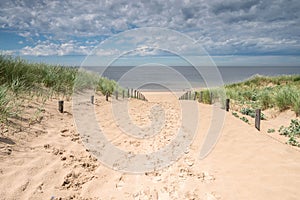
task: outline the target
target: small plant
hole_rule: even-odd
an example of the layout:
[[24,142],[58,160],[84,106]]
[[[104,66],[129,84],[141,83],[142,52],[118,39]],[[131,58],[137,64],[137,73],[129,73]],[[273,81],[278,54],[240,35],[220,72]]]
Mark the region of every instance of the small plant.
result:
[[246,123],[249,123],[249,120],[245,117],[241,117],[240,119]]
[[[253,118],[255,118],[256,114],[255,110],[250,108],[242,108],[240,111],[242,114],[247,115]],[[261,120],[265,120],[266,119],[265,115],[261,112]]]
[[275,129],[271,128],[272,129],[268,129],[267,132],[268,133],[274,133],[275,131]]
[[277,131],[282,135],[284,135],[290,138],[289,139],[287,142],[287,143],[292,145],[295,146],[299,146],[299,143],[297,139],[300,137],[300,121],[297,119],[292,119],[289,126],[287,127],[281,126],[279,130]]
[[240,111],[242,114],[247,115],[253,118],[255,117],[255,110],[250,108],[242,108]]
[[296,138],[292,136],[292,138],[291,136],[287,142],[287,144],[289,144],[293,146],[297,146],[300,147],[300,143],[295,139]]
[[239,118],[239,116],[236,112],[232,112],[232,115],[238,118]]

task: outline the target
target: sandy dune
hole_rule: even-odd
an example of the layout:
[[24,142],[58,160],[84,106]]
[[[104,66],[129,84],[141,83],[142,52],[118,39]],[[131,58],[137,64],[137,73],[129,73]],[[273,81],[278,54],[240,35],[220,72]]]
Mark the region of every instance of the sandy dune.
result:
[[[181,127],[182,120],[186,120],[182,131],[189,137],[192,130],[188,126],[193,124],[193,118],[189,118],[182,113],[182,105],[189,109],[196,105],[197,109],[197,127],[196,134],[189,148],[183,150],[183,155],[170,166],[143,173],[128,173],[114,170],[90,154],[91,149],[82,142],[89,138],[78,134],[73,117],[72,102],[65,102],[65,108],[66,112],[62,114],[57,111],[57,100],[49,101],[45,108],[44,118],[41,123],[33,125],[19,137],[6,133],[0,134],[0,199],[169,199],[261,199],[299,199],[300,193],[298,187],[300,183],[300,151],[283,143],[284,139],[280,136],[270,136],[266,132],[269,127],[273,128],[288,124],[293,114],[288,112],[280,115],[276,118],[262,122],[262,132],[257,131],[253,125],[247,124],[236,118],[230,113],[225,113],[225,117],[217,144],[209,155],[201,160],[199,155],[203,143],[210,126],[220,122],[212,120],[213,108],[218,112],[224,112],[213,106],[201,104],[190,101],[179,103],[175,95],[168,93],[144,93],[149,102],[132,99],[106,102],[103,96],[96,96],[96,104],[92,107],[95,111],[96,119],[109,142],[120,149],[135,154],[149,154],[157,151],[172,143]],[[128,111],[121,110],[113,111],[119,105],[128,105]],[[128,164],[123,166],[130,166],[130,157],[123,162]],[[150,135],[158,130],[160,134]],[[138,134],[148,133],[140,138]],[[129,133],[138,133],[133,136]],[[124,118],[128,115],[130,120]]]

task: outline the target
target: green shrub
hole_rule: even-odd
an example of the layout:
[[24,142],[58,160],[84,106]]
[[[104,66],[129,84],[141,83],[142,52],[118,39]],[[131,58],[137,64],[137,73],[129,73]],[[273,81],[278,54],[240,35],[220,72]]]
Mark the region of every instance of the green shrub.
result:
[[239,116],[236,112],[232,112],[232,115],[238,118],[239,118]]
[[275,129],[271,128],[273,129],[268,129],[267,132],[270,133],[274,133],[275,131]]
[[[256,111],[253,109],[246,107],[247,108],[242,108],[240,111],[242,114],[247,115],[253,118],[255,118],[256,114]],[[261,117],[260,115],[261,119],[261,120],[265,120],[266,119],[265,115],[261,112]]]
[[289,137],[289,139],[287,143],[292,145],[299,146],[299,143],[297,139],[300,137],[300,121],[297,119],[292,119],[289,126],[287,127],[281,126],[279,130],[278,131],[281,135],[285,135],[285,136]]
[[240,119],[246,123],[249,123],[249,120],[245,117],[241,117]]
[[254,110],[250,108],[242,108],[240,111],[242,114],[247,115],[253,118],[255,117],[255,110]]

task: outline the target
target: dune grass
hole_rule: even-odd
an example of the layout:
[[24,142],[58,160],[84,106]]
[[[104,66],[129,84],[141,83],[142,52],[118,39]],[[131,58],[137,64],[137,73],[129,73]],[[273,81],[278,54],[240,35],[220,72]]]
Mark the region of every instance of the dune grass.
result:
[[[278,111],[283,111],[288,109],[292,109],[298,117],[300,114],[300,75],[286,75],[274,77],[270,77],[260,76],[257,75],[243,82],[226,85],[225,84],[224,88],[226,92],[226,97],[234,101],[235,103],[248,108],[255,109],[259,108],[263,110],[270,108],[274,108],[280,110]],[[207,89],[203,91],[203,94],[208,94],[211,92],[214,99],[217,99],[223,102],[224,100],[224,95],[220,95],[218,89]],[[211,102],[207,100],[202,101],[205,103]]]
[[[296,116],[300,116],[300,75],[285,75],[283,76],[273,77],[255,76],[243,82],[226,85],[223,88],[225,89],[226,95],[220,95],[220,88],[207,89],[203,91],[203,97],[204,95],[203,103],[210,103],[210,93],[212,93],[213,101],[221,101],[223,105],[226,97],[231,100],[231,105],[236,105],[240,108],[237,111],[241,114],[253,117],[255,116],[255,109],[259,108],[263,110],[271,108],[275,109],[281,112],[285,110],[290,109],[295,112]],[[292,119],[289,127],[282,127],[277,131],[282,135],[284,135],[289,138],[287,144],[300,147],[299,137],[300,139],[300,121],[297,119]],[[248,119],[244,117],[240,117],[237,112],[231,112],[234,116],[248,123]],[[267,118],[261,111],[261,119],[265,119]],[[274,133],[275,129],[269,129],[267,133]]]
[[[54,95],[59,96],[62,98],[70,98],[75,90],[78,91],[87,88],[92,88],[103,93],[109,92],[112,93],[115,89],[119,87],[116,82],[87,71],[81,70],[75,67],[68,67],[43,64],[44,63],[30,63],[22,59],[4,55],[0,55],[0,123],[4,123],[10,117],[17,115],[20,110],[20,104],[25,98],[29,97],[33,100],[35,98],[41,98],[44,102]],[[100,87],[94,87],[96,86],[102,86]]]
[[300,75],[284,75],[286,76],[270,77],[256,76],[244,82],[225,86],[228,98],[236,100],[241,103],[251,104],[253,108],[260,108],[264,110],[270,108],[275,108],[281,111],[292,109],[298,116],[300,113]]

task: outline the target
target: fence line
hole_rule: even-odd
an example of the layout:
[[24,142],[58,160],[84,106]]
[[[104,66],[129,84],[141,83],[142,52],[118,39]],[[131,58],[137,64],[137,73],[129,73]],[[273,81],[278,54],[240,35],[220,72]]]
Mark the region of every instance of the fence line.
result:
[[[194,97],[192,99],[192,94],[191,91],[188,91],[179,97],[179,100],[191,100],[193,99],[194,101],[198,100],[199,103],[204,103],[204,92],[202,91],[199,92],[199,97],[197,92],[194,92]],[[261,121],[261,109],[256,109],[255,118],[255,128],[259,131],[260,131]],[[226,99],[224,100],[226,101],[221,104],[225,106],[223,107],[228,113],[230,109],[230,99]],[[212,92],[209,92],[209,99],[206,99],[205,103],[206,102],[210,104],[213,104],[214,102],[214,97]],[[198,95],[198,99],[197,97]]]

